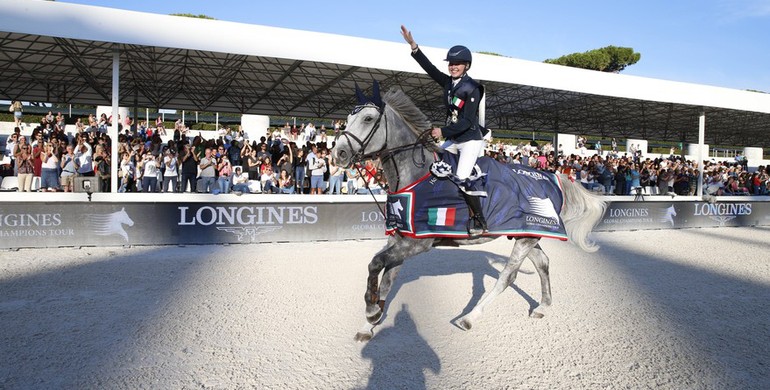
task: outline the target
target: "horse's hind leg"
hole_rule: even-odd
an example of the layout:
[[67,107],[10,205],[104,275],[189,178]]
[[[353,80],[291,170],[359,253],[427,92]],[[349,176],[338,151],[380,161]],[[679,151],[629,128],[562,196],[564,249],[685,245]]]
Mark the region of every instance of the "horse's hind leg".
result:
[[471,330],[474,321],[483,313],[484,308],[488,305],[514,281],[521,265],[524,260],[533,247],[537,245],[539,238],[521,238],[516,240],[509,261],[500,273],[495,285],[468,314],[462,317],[458,321],[458,325],[465,330]]
[[[431,249],[433,240],[419,240],[393,236],[389,240],[387,247],[374,256],[368,267],[369,271],[367,282],[367,289],[365,295],[367,323],[356,334],[355,339],[359,341],[366,341],[372,338],[374,328],[384,316],[385,300],[388,294],[404,260],[408,258]],[[383,268],[382,284],[380,284],[379,275]]]
[[540,304],[532,310],[530,317],[535,318],[542,318],[550,307],[552,303],[549,269],[549,258],[538,244],[537,246],[530,251],[528,257],[533,263],[539,275],[541,283],[541,297]]

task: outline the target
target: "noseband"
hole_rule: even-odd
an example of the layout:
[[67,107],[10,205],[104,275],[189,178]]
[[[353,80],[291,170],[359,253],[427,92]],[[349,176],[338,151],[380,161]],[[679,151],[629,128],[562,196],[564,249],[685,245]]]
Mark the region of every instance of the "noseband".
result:
[[[380,124],[381,120],[385,117],[385,104],[381,108],[371,103],[366,103],[368,104],[356,106],[352,112],[353,116],[365,108],[370,107],[377,109],[379,115],[378,116],[371,129],[364,139],[362,140],[348,131],[342,131],[337,138],[345,137],[350,145],[354,145],[351,140],[355,141],[359,147],[359,151],[351,157],[351,163],[361,162],[365,159],[375,157],[381,152],[387,150],[388,129],[387,122],[387,117],[385,123],[385,143],[381,149],[370,153],[365,153],[366,148],[367,148]],[[335,143],[337,143],[337,139],[335,139]]]
[[372,103],[366,103],[368,104],[356,106],[351,114],[356,114],[366,107],[372,107],[378,110],[379,115],[372,128],[363,140],[348,131],[343,131],[335,139],[335,144],[343,135],[347,139],[349,144],[353,146],[351,139],[357,143],[360,148],[358,152],[351,157],[351,163],[361,162],[366,159],[373,158],[380,158],[380,160],[385,160],[400,152],[407,150],[414,150],[415,146],[425,147],[430,141],[430,135],[431,129],[424,130],[417,138],[416,142],[399,146],[392,148],[388,148],[388,129],[387,118],[385,118],[385,141],[383,145],[379,150],[368,153],[364,153],[372,139],[376,130],[378,129],[381,121],[385,116],[385,103],[382,108]]

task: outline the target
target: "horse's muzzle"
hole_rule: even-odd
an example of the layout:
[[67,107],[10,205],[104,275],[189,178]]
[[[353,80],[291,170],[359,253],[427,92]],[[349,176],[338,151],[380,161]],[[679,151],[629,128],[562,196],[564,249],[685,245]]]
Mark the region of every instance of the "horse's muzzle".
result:
[[336,165],[348,168],[351,163],[351,154],[347,149],[341,148],[337,145],[332,151],[332,158]]

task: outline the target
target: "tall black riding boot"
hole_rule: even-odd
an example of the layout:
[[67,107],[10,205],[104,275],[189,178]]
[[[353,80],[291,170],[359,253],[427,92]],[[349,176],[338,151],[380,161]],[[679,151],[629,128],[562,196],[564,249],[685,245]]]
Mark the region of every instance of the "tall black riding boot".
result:
[[479,196],[473,196],[461,191],[462,194],[471,212],[468,224],[468,232],[470,236],[478,236],[488,232],[487,224],[484,217]]

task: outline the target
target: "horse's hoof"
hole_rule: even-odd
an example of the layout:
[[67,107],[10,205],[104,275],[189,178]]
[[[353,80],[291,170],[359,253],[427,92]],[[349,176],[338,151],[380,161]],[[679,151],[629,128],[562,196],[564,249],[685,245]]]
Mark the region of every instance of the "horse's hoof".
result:
[[373,325],[377,325],[380,321],[382,319],[383,313],[380,309],[376,313],[368,314],[368,312],[366,317],[368,322]]
[[383,312],[381,308],[377,305],[368,305],[366,312],[366,318],[369,323],[373,325],[377,325],[383,317]]
[[378,325],[380,321],[382,318],[382,312],[380,312],[374,315],[366,317],[368,322],[373,325]]
[[373,335],[373,332],[359,332],[354,336],[355,341],[360,342],[367,342],[372,339]]
[[471,321],[467,318],[463,318],[458,321],[458,325],[464,330],[468,331],[471,330],[472,326],[472,325]]
[[531,318],[538,319],[543,318],[546,314],[548,306],[539,305],[533,309],[529,316]]

